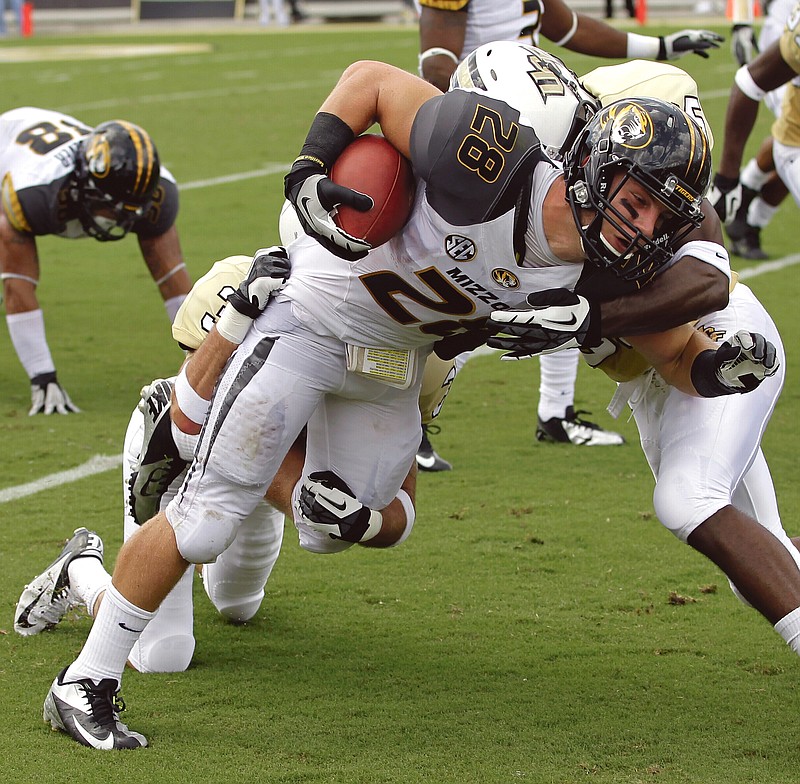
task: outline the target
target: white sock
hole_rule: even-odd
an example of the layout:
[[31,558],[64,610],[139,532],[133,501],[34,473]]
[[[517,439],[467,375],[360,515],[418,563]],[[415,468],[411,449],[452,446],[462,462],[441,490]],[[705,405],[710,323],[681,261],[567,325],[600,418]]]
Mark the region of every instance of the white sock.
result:
[[578,350],[574,349],[540,357],[540,376],[539,399],[537,412],[540,419],[546,421],[552,418],[564,418],[567,408],[573,405],[574,399],[574,391],[580,354]]
[[748,209],[747,217],[747,221],[749,225],[763,228],[767,226],[773,218],[779,207],[767,204],[761,197],[756,197],[751,203]]
[[111,580],[111,576],[106,570],[100,559],[94,556],[77,557],[71,562],[68,568],[68,573],[71,591],[86,607],[90,615],[94,616],[93,607],[99,593],[107,588]]
[[764,184],[771,177],[771,172],[765,172],[759,167],[755,158],[752,158],[746,165],[740,174],[740,182],[751,190],[760,191]]
[[800,655],[800,607],[789,613],[777,622],[774,627],[794,652]]
[[89,678],[97,683],[106,678],[111,678],[120,683],[123,671],[131,649],[155,614],[138,608],[125,599],[113,585],[109,584],[106,590],[105,596],[85,644],[77,658],[68,668],[64,680],[69,681]]

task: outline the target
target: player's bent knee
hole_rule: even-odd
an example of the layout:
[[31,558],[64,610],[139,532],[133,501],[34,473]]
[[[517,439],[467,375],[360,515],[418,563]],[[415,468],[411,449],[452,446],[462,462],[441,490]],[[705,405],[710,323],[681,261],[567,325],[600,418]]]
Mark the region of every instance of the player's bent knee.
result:
[[188,562],[198,564],[211,563],[230,546],[234,539],[241,520],[239,516],[226,512],[207,510],[205,515],[200,516],[203,520],[202,524],[190,527],[173,524],[177,546],[181,556]]
[[215,603],[220,614],[232,623],[238,624],[247,622],[253,618],[262,604],[264,596],[263,590],[260,595],[253,596],[248,598],[242,597],[236,601]]
[[177,634],[159,638],[158,640],[147,646],[137,644],[131,652],[129,658],[130,664],[138,671],[144,673],[172,673],[185,671],[191,663],[195,647],[195,638],[189,634]]
[[702,499],[692,498],[685,485],[678,485],[668,482],[662,482],[659,478],[653,496],[654,510],[659,521],[681,541],[687,543],[690,535],[695,529],[730,501],[723,499],[716,500],[707,498]]

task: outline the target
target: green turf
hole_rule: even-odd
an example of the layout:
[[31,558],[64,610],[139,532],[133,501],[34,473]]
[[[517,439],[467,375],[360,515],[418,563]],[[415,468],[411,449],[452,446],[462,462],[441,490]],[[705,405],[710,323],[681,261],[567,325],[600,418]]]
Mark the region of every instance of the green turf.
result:
[[[75,526],[88,525],[103,534],[111,565],[121,539],[120,472],[116,470],[0,505],[0,753],[4,782],[340,782],[344,784],[470,782],[729,784],[797,782],[798,662],[764,620],[735,601],[718,570],[662,529],[651,512],[652,480],[629,421],[615,423],[632,443],[623,448],[588,450],[542,445],[533,441],[538,362],[501,364],[493,356],[468,363],[443,412],[435,447],[456,466],[452,473],[419,477],[417,529],[406,545],[387,552],[356,550],[326,559],[300,551],[290,529],[262,609],[253,622],[237,629],[221,622],[198,592],[196,662],[185,675],[125,677],[126,721],[150,737],[152,748],[132,754],[104,754],[79,747],[41,724],[41,704],[51,679],[80,650],[89,622],[81,617],[37,638],[23,639],[12,632],[12,612],[23,584],[49,561]],[[312,116],[343,68],[357,58],[377,58],[415,69],[417,37],[413,27],[335,27],[319,30],[298,28],[280,34],[33,38],[26,45],[208,42],[209,53],[91,61],[3,64],[1,110],[30,104],[69,111],[90,124],[121,116],[149,129],[166,164],[185,187],[178,224],[189,269],[196,278],[216,259],[276,242],[281,173],[204,187],[204,181],[290,163]],[[4,372],[0,380],[0,491],[83,463],[95,454],[116,455],[141,384],[174,371],[181,354],[170,341],[164,312],[132,239],[116,244],[42,239],[41,299],[61,380],[84,413],[74,417],[26,418],[29,390],[7,337],[3,339]],[[764,441],[788,530],[797,534],[798,361],[800,281],[790,267],[750,281],[782,329],[788,355],[787,386]],[[687,59],[720,145],[727,93],[736,68],[725,48],[707,60]],[[576,404],[610,427],[604,408],[614,387],[602,374],[581,368]],[[787,203],[762,240],[775,258],[796,252],[796,206]],[[567,54],[578,73],[602,63]],[[751,147],[770,126],[763,116]]]

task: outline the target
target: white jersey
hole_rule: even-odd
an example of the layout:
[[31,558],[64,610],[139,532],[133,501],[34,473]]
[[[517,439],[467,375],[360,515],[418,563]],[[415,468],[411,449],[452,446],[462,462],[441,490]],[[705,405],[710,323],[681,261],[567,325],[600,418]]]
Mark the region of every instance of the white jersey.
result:
[[[533,130],[518,124],[519,114],[503,103],[458,90],[431,100],[420,110],[412,134],[412,160],[416,171],[431,180],[420,179],[411,218],[402,232],[358,262],[347,262],[331,254],[323,254],[314,239],[302,238],[291,246],[292,274],[280,297],[291,299],[297,317],[348,344],[373,348],[388,347],[410,349],[428,345],[439,338],[483,328],[493,310],[525,308],[527,293],[557,287],[575,287],[584,265],[564,262],[554,256],[544,240],[539,205],[561,171],[540,153]],[[503,176],[495,176],[488,164],[486,171],[471,169],[458,160],[465,139],[486,139],[496,145],[494,132],[501,127],[517,137],[500,166]],[[473,118],[480,107],[497,120],[485,123],[476,135]],[[530,225],[535,223],[539,229],[531,234]],[[529,223],[527,239],[523,228]]]
[[477,47],[488,42],[498,40],[524,40],[529,43],[538,43],[538,33],[541,23],[542,7],[538,0],[419,0],[419,5],[449,11],[465,11],[467,15],[463,52],[454,52],[460,59]]
[[[22,107],[0,114],[0,174],[3,208],[12,226],[18,231],[36,235],[53,235],[74,239],[88,236],[80,221],[73,196],[76,155],[79,142],[94,130],[70,115],[54,111],[32,107]],[[173,225],[178,209],[178,193],[174,178],[165,168],[161,167],[160,185],[152,200],[159,205],[158,210],[151,210],[134,225],[133,233],[146,236],[158,236]]]

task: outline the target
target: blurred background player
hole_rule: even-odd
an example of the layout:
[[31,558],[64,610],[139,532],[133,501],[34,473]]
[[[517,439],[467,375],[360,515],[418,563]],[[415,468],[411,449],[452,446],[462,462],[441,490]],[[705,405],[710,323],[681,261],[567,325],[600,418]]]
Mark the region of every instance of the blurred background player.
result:
[[[800,89],[795,83],[800,72],[800,50],[796,38],[800,24],[800,5],[796,4],[789,14],[781,36],[748,64],[739,68],[732,86],[726,116],[723,149],[710,197],[723,221],[742,220],[743,203],[747,198],[752,200],[747,211],[746,226],[756,231],[749,235],[758,241],[759,221],[768,222],[777,208],[767,203],[766,189],[769,183],[762,185],[759,199],[754,188],[744,197],[745,185],[740,178],[740,169],[745,146],[755,124],[760,103],[775,95],[778,88],[785,88],[779,114],[772,126],[771,153],[776,171],[782,184],[792,195],[796,204],[800,205]],[[748,164],[741,173],[741,177],[752,177],[755,169],[758,177],[766,176],[758,165]],[[763,252],[747,258],[764,258]]]
[[[740,172],[741,192],[741,204],[730,222],[724,227],[731,240],[731,250],[735,255],[752,260],[764,260],[770,257],[761,246],[761,232],[770,222],[788,193],[788,189],[775,169],[772,137],[768,136],[762,142],[756,155],[747,162]],[[757,44],[753,25],[755,13],[753,0],[736,0],[733,4],[732,53],[741,68],[752,61],[759,51],[764,51],[780,37],[796,0],[772,0],[765,4],[765,17],[760,30]],[[780,117],[782,102],[786,89],[785,84],[765,96],[763,101],[776,118]],[[726,184],[724,178],[719,182]]]
[[130,232],[136,233],[142,256],[158,288],[171,322],[192,284],[184,264],[175,220],[179,209],[177,184],[168,170],[160,166],[157,150],[147,131],[123,119],[103,123],[95,129],[63,113],[26,106],[0,114],[0,174],[2,193],[0,212],[0,269],[8,330],[16,352],[31,382],[31,415],[80,411],[60,385],[45,333],[44,316],[36,295],[41,272],[35,237],[53,235],[70,239],[90,237],[102,242],[120,240]]
[[[419,0],[420,75],[443,91],[447,91],[453,72],[464,57],[480,46],[496,40],[516,41],[537,43],[539,35],[570,50],[599,57],[661,60],[678,58],[691,52],[707,57],[707,50],[718,47],[722,38],[713,32],[702,30],[685,30],[662,37],[646,36],[617,30],[601,20],[572,10],[561,0]],[[573,407],[579,355],[577,351],[541,356],[536,435],[538,441],[591,446],[624,444],[623,437],[581,417]],[[436,452],[430,441],[427,431],[424,427],[417,459],[418,467],[425,471],[451,470],[452,466]],[[456,359],[459,370],[470,356],[465,354]]]

